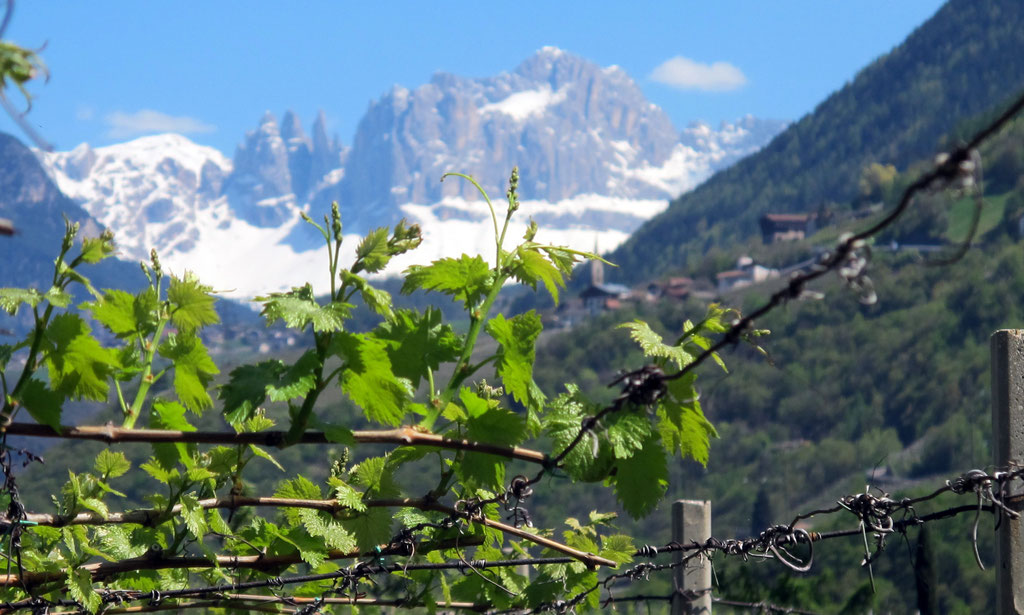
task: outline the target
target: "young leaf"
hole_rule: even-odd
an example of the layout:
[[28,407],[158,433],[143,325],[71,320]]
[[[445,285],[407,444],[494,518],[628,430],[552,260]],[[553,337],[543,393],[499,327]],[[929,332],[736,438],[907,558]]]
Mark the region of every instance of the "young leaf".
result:
[[629,458],[616,461],[617,471],[613,478],[617,498],[625,510],[635,519],[641,518],[653,511],[667,489],[668,470],[665,452],[659,438],[653,435],[645,440],[642,448]]
[[[553,399],[542,423],[544,431],[552,440],[552,450],[555,455],[559,454],[571,444],[581,429],[581,424],[590,405],[583,397],[576,385],[566,385],[567,392]],[[614,458],[609,447],[598,447],[595,452],[594,444],[600,445],[596,435],[591,434],[564,457],[562,464],[569,476],[576,480],[587,481],[603,480],[611,469]]]
[[341,521],[342,526],[356,538],[358,548],[364,552],[372,552],[374,548],[389,541],[393,535],[391,531],[392,515],[386,508],[373,508],[353,518]]
[[186,407],[197,414],[201,414],[203,410],[214,405],[207,391],[210,381],[219,371],[198,336],[193,333],[180,332],[170,336],[158,349],[160,355],[174,362],[174,388],[179,398]]
[[[520,444],[525,432],[525,418],[501,407],[491,407],[487,400],[482,399],[467,388],[463,388],[460,393],[460,398],[468,411],[467,436],[469,440],[508,446]],[[504,472],[508,459],[499,456],[473,452],[468,452],[458,468],[459,475],[468,481],[475,481],[478,485],[488,488],[501,488],[505,481]]]
[[[185,417],[186,410],[182,405],[172,401],[168,401],[158,398],[152,402],[152,411],[151,426],[155,428],[188,432],[196,431],[195,427],[190,424]],[[187,465],[192,460],[192,453],[196,448],[196,444],[176,443],[152,443],[155,457],[161,467],[170,471],[179,461]]]
[[122,337],[132,334],[138,330],[138,325],[136,321],[135,302],[135,297],[129,293],[121,290],[107,289],[100,300],[82,304],[83,307],[89,310],[94,318],[117,336]]
[[606,436],[612,447],[614,456],[618,459],[624,459],[630,457],[643,446],[646,439],[651,433],[651,425],[649,419],[644,415],[636,413],[619,412],[612,415],[607,421]]
[[91,573],[86,568],[72,567],[67,567],[68,576],[67,583],[68,590],[71,597],[78,602],[89,612],[96,612],[102,602],[100,595],[93,591]]
[[77,314],[63,313],[53,318],[46,330],[45,335],[49,347],[46,357],[46,362],[52,387],[68,397],[83,398],[99,401],[106,400],[108,389],[108,379],[113,369],[118,367],[117,355],[109,349],[103,347],[91,334],[88,325]]
[[542,329],[540,317],[532,310],[516,316],[509,320],[500,313],[487,323],[486,330],[500,345],[496,368],[505,388],[516,401],[538,410],[544,403],[543,394],[533,384],[532,374],[535,355],[535,342]]
[[619,325],[619,328],[629,329],[631,338],[638,343],[646,356],[673,361],[678,369],[691,362],[694,358],[680,346],[670,346],[663,343],[662,337],[651,329],[648,324],[640,320]]
[[633,554],[636,550],[631,536],[620,534],[613,535],[602,537],[602,547],[598,554],[601,556],[621,564],[629,563],[633,561]]
[[223,411],[228,422],[233,425],[239,425],[251,417],[255,411],[266,399],[266,391],[268,383],[276,381],[286,368],[281,361],[273,359],[252,365],[242,365],[231,371],[228,382],[220,387],[218,396],[223,402]]
[[52,390],[36,378],[27,381],[21,391],[21,403],[35,420],[40,423],[51,427],[55,430],[60,431],[60,426],[64,396],[57,392]]
[[349,316],[350,304],[335,302],[322,306],[315,301],[311,284],[307,284],[301,287],[296,287],[285,293],[272,293],[267,296],[259,297],[255,300],[264,302],[262,313],[268,326],[280,319],[290,328],[302,329],[311,324],[316,332],[320,333],[342,330],[345,319]]
[[538,281],[542,282],[557,306],[559,298],[559,287],[564,286],[563,274],[558,267],[538,252],[536,248],[527,244],[517,248],[515,264],[513,270],[514,277],[523,283],[528,285],[535,290]]
[[272,401],[283,401],[303,397],[316,386],[314,370],[320,365],[315,351],[311,350],[303,354],[296,363],[283,372],[276,381],[272,381],[267,384],[266,389],[268,395]]
[[405,414],[405,406],[410,395],[408,388],[395,377],[383,341],[364,335],[359,335],[342,332],[333,337],[331,351],[342,359],[344,366],[341,377],[341,389],[361,408],[368,419],[389,425],[399,425]]
[[42,295],[35,289],[7,288],[0,288],[0,309],[3,309],[11,315],[16,315],[18,307],[21,303],[25,303],[32,307],[38,305],[42,299]]
[[492,273],[485,261],[479,256],[462,255],[459,259],[445,258],[435,261],[429,266],[414,265],[403,272],[405,276],[405,282],[401,290],[402,294],[408,294],[417,289],[433,290],[452,296],[455,300],[464,302],[467,309],[473,308],[486,293],[490,284]]
[[102,235],[99,237],[82,239],[82,250],[79,257],[84,263],[94,264],[113,255],[115,248],[112,239],[112,235]]
[[390,294],[383,290],[375,288],[369,281],[347,270],[341,270],[340,275],[343,284],[350,285],[358,290],[363,301],[371,310],[389,320],[393,317],[392,302]]
[[103,449],[98,455],[95,461],[94,467],[97,474],[106,478],[115,478],[124,475],[131,467],[131,463],[121,451],[115,452],[108,449]]
[[181,516],[188,530],[197,540],[201,541],[206,531],[206,522],[204,509],[200,507],[197,497],[193,494],[186,494],[181,497],[179,501],[182,506],[181,512]]
[[678,452],[682,456],[688,456],[706,465],[708,457],[711,438],[717,438],[718,434],[714,427],[704,416],[695,385],[696,374],[690,374],[673,380],[668,383],[669,396],[663,399],[658,410],[658,431],[662,435],[663,441],[670,454]]
[[366,492],[364,497],[392,497],[398,495],[399,490],[393,476],[393,468],[387,463],[388,456],[368,458],[359,463],[352,473],[352,482],[364,488]]
[[443,324],[440,310],[430,307],[421,314],[411,310],[399,310],[395,312],[392,319],[378,326],[373,333],[375,338],[387,341],[386,348],[395,375],[411,380],[413,387],[418,387],[421,379],[426,375],[428,369],[436,370],[442,362],[454,361],[458,358],[462,348],[460,340],[449,325]]
[[390,259],[390,254],[388,248],[388,227],[380,227],[370,231],[360,242],[356,251],[356,265],[352,268],[354,273],[361,271],[372,273],[382,270],[387,264]]
[[171,318],[174,325],[183,331],[193,331],[204,326],[219,322],[219,318],[213,306],[216,298],[211,295],[212,287],[201,285],[194,273],[186,271],[183,280],[171,277],[167,297],[171,305]]

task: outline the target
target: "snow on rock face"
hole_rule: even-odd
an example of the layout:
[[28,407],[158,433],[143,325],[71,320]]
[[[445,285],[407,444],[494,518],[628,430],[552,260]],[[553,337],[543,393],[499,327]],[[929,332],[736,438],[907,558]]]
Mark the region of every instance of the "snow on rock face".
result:
[[219,211],[224,218],[230,215],[223,203],[211,202],[199,192],[204,182],[230,171],[230,162],[217,150],[196,144],[181,135],[164,134],[144,137],[121,144],[93,149],[84,143],[69,152],[37,153],[62,192],[81,205],[105,226],[115,230],[122,258],[147,259],[150,248],[157,248],[161,253],[186,250],[195,244],[200,235],[196,217],[201,210]]

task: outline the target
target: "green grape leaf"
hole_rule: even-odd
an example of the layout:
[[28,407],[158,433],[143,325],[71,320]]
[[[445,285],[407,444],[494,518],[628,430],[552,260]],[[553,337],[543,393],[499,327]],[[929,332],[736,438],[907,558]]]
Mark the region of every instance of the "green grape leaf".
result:
[[281,361],[273,359],[256,364],[240,366],[231,371],[228,382],[219,388],[218,396],[223,402],[223,411],[228,422],[236,427],[252,417],[257,408],[265,401],[268,383],[276,381],[286,369]]
[[359,266],[352,269],[372,273],[382,270],[390,260],[391,255],[388,248],[388,227],[380,227],[370,231],[360,242],[356,250],[356,261]]
[[364,512],[367,508],[363,502],[363,494],[359,492],[349,485],[340,480],[334,479],[338,482],[334,485],[333,484],[335,497],[340,504],[359,512]]
[[352,482],[362,487],[366,490],[364,497],[390,497],[397,496],[400,491],[394,480],[393,472],[394,468],[388,464],[388,456],[368,458],[360,462],[352,472]]
[[123,526],[113,525],[101,528],[97,528],[97,536],[103,549],[116,559],[121,560],[139,556],[143,554],[146,549],[145,545],[137,544],[133,542],[130,529]]
[[68,397],[105,401],[108,393],[108,378],[119,365],[115,351],[103,347],[92,335],[88,326],[77,314],[62,313],[52,319],[45,332],[45,336],[48,347],[45,360],[53,389]]
[[100,595],[93,591],[91,574],[89,570],[84,568],[69,566],[67,569],[68,576],[67,583],[68,592],[73,599],[78,602],[89,612],[96,612],[103,602]]
[[254,444],[250,444],[249,447],[252,452],[257,456],[268,461],[276,467],[279,471],[285,472],[285,469],[269,452]]
[[645,441],[643,447],[628,458],[615,461],[617,470],[613,478],[616,496],[623,507],[633,518],[638,519],[652,512],[666,491],[668,484],[668,472],[666,456],[660,439],[652,434]]
[[651,432],[651,422],[645,415],[627,412],[618,412],[613,414],[605,420],[606,426],[605,434],[612,447],[614,456],[618,459],[628,458],[643,446],[645,440]]
[[321,565],[326,561],[327,553],[323,540],[309,535],[305,528],[294,528],[285,535],[280,535],[280,538],[286,540],[293,547],[298,550],[300,558],[311,567],[315,568]]
[[[543,431],[552,439],[552,452],[557,456],[572,443],[581,429],[581,424],[592,405],[584,399],[576,384],[567,384],[566,392],[551,401],[549,409],[542,422]],[[608,446],[600,447],[597,435],[592,432],[585,436],[582,442],[566,454],[562,464],[567,473],[575,480],[586,481],[602,480],[612,468],[613,457]]]
[[170,314],[172,322],[180,331],[193,331],[204,326],[220,322],[214,306],[216,298],[211,295],[212,287],[202,285],[192,272],[186,271],[184,277],[180,280],[175,277],[171,276],[167,297],[171,307]]
[[486,330],[500,345],[496,367],[498,373],[506,390],[516,401],[534,409],[540,409],[544,403],[543,393],[534,385],[532,375],[535,356],[535,342],[543,327],[540,318],[534,310],[507,319],[500,313],[487,323]]
[[351,534],[355,536],[357,545],[361,552],[372,552],[377,546],[388,543],[392,536],[391,528],[392,516],[389,510],[382,508],[371,508],[367,512],[350,519],[341,520],[342,526]]
[[406,295],[420,288],[430,291],[437,291],[452,296],[455,300],[463,302],[468,310],[473,308],[488,291],[492,281],[492,272],[484,260],[479,256],[462,255],[459,259],[447,258],[440,259],[427,266],[414,265],[404,271],[405,279],[401,292]]
[[[152,428],[189,432],[196,431],[195,427],[191,425],[185,417],[186,409],[179,403],[156,398],[152,404],[152,413],[151,424]],[[197,448],[196,444],[177,443],[153,443],[154,456],[161,467],[170,471],[179,461],[187,465],[192,460],[192,454]]]
[[117,336],[122,337],[132,334],[138,330],[138,323],[136,322],[135,297],[129,293],[121,290],[107,289],[100,300],[83,304],[82,307],[88,309],[94,318]]
[[311,423],[312,428],[321,430],[328,441],[351,446],[356,444],[352,430],[346,426],[325,422],[315,418]]
[[304,527],[310,535],[321,539],[326,546],[330,548],[348,552],[356,549],[356,540],[342,525],[330,517],[327,513],[310,509],[299,509],[299,517]]
[[341,280],[343,284],[352,286],[358,290],[365,305],[374,312],[381,315],[387,320],[391,320],[394,315],[392,307],[392,300],[390,294],[383,290],[375,288],[369,281],[347,270],[342,270],[340,274]]
[[598,554],[601,556],[621,564],[629,563],[633,561],[633,554],[636,550],[631,536],[620,534],[605,536],[602,539],[602,547]]
[[[283,481],[278,487],[274,494],[274,497],[294,499],[310,499],[317,500],[322,499],[322,493],[320,487],[313,483],[308,479],[298,474],[295,478]],[[300,523],[300,519],[298,515],[298,509],[290,508],[284,508],[283,513],[285,517],[291,524],[296,524]]]
[[72,295],[56,286],[52,286],[43,296],[44,300],[57,307],[65,308],[69,306],[72,300]]
[[[468,415],[466,436],[468,440],[506,446],[512,446],[521,442],[525,434],[525,421],[522,416],[501,407],[492,407],[488,401],[481,398],[467,388],[463,388],[460,393],[460,397],[467,410]],[[468,451],[458,469],[460,477],[467,481],[472,481],[481,486],[489,488],[502,488],[505,481],[505,467],[507,459],[499,456]]]
[[315,351],[310,349],[300,357],[297,362],[280,374],[276,382],[267,383],[266,392],[272,401],[283,401],[303,397],[313,389],[316,383],[315,370],[320,364]]
[[702,412],[699,401],[695,399],[687,404],[680,404],[672,399],[662,399],[657,410],[657,429],[663,444],[670,454],[678,454],[682,457],[690,457],[705,466],[709,458],[710,438],[718,438],[718,433]]
[[661,336],[652,330],[646,322],[636,320],[636,321],[619,325],[619,328],[625,328],[629,330],[630,337],[640,346],[646,356],[662,360],[663,365],[665,360],[672,361],[678,369],[693,361],[693,356],[680,346],[670,346],[663,343]]
[[426,376],[428,370],[437,370],[441,363],[456,360],[462,351],[462,343],[449,324],[442,324],[442,314],[437,308],[431,307],[421,314],[411,310],[399,310],[395,312],[392,319],[378,326],[373,333],[374,338],[386,341],[386,349],[395,375],[410,380],[414,388],[418,387],[421,379]]
[[107,478],[115,478],[124,475],[131,467],[131,463],[121,451],[116,452],[109,449],[103,449],[97,456],[94,466],[96,473],[101,476]]
[[307,284],[301,287],[296,287],[285,293],[275,293],[255,299],[264,303],[262,313],[268,326],[279,320],[283,320],[288,327],[302,329],[311,324],[314,330],[319,333],[343,330],[344,320],[349,317],[350,304],[335,302],[322,306],[315,300],[311,284]]
[[84,263],[95,264],[113,255],[115,248],[112,239],[108,236],[102,236],[93,238],[85,238],[82,242],[82,250],[79,257]]
[[19,305],[25,303],[32,307],[38,305],[42,299],[42,295],[35,289],[9,288],[0,288],[0,307],[6,311],[11,315],[16,315]]
[[194,494],[187,494],[180,497],[181,510],[180,515],[190,533],[198,540],[201,541],[207,529],[204,509],[200,507],[198,499]]
[[368,419],[387,425],[398,426],[405,415],[405,407],[411,394],[407,385],[395,377],[385,346],[385,342],[363,334],[353,334],[342,332],[333,336],[331,352],[341,358],[344,364],[340,380],[342,390],[361,408]]
[[542,282],[557,306],[559,299],[559,287],[565,286],[561,269],[538,252],[536,248],[528,244],[524,244],[517,248],[512,272],[514,277],[521,282],[528,285],[535,290],[538,281]]
[[213,402],[207,390],[212,379],[219,371],[199,337],[192,333],[180,332],[169,337],[158,349],[160,355],[174,362],[174,387],[179,399],[190,410],[197,414],[201,414],[203,410],[212,406]]
[[230,535],[233,533],[230,525],[226,522],[218,509],[207,509],[207,527],[213,532],[221,534]]
[[176,470],[170,470],[166,469],[160,464],[158,459],[154,458],[138,466],[153,478],[159,482],[167,484],[173,478],[179,474]]
[[35,420],[40,423],[49,426],[59,432],[61,425],[62,407],[64,396],[48,387],[38,379],[32,378],[26,382],[20,393],[21,403]]

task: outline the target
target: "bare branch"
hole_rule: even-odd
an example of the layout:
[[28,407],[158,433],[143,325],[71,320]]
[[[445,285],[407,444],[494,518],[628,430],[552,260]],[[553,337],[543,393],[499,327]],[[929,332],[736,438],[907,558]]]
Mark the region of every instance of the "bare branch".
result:
[[[286,431],[268,431],[249,433],[160,430],[156,429],[126,429],[109,424],[101,426],[62,426],[59,433],[48,426],[29,423],[13,423],[6,428],[7,434],[37,437],[95,440],[107,443],[138,442],[153,443],[162,442],[217,444],[229,445],[252,444],[275,447],[284,446]],[[404,426],[393,430],[369,430],[352,432],[353,438],[359,444],[373,443],[393,444],[400,446],[427,446],[453,450],[463,450],[490,454],[545,465],[549,458],[542,452],[519,447],[507,447],[463,439],[454,439],[438,434],[421,431],[409,426]],[[329,444],[334,443],[322,432],[305,432],[296,444]]]

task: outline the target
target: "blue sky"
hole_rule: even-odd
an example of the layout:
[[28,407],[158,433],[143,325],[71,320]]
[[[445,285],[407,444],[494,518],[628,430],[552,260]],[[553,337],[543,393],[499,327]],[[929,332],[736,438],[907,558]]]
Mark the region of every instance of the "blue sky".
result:
[[[308,128],[318,109],[325,109],[330,127],[348,145],[369,102],[397,83],[413,89],[439,70],[477,78],[511,70],[545,44],[556,46],[604,65],[619,64],[635,79],[651,101],[663,108],[679,129],[695,119],[715,124],[749,114],[765,118],[797,119],[854,76],[865,64],[894,47],[941,6],[941,0],[864,0],[841,2],[815,0],[628,2],[390,2],[213,2],[20,0],[5,37],[28,47],[39,47],[50,72],[49,82],[33,84],[34,105],[26,120],[58,149],[69,149],[84,141],[98,147],[171,127],[230,156],[246,131],[254,128],[265,111],[296,110]],[[5,115],[0,130],[24,136]]]

